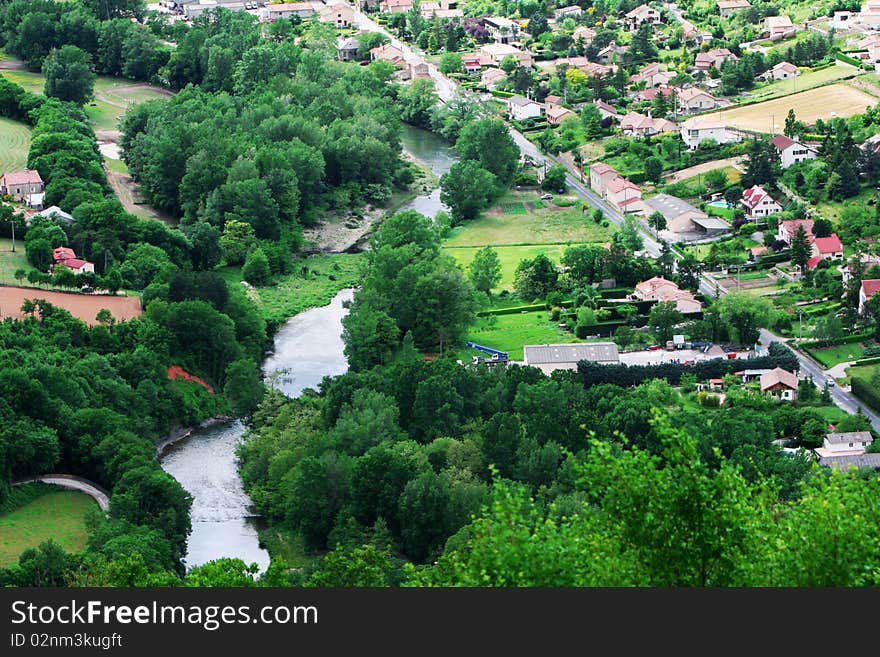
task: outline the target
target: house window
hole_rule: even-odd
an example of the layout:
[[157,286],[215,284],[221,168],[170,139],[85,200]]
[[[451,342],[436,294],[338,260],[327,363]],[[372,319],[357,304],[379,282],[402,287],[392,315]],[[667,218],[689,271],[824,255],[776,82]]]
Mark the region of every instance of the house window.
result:
[[849,444],[850,447],[853,447],[853,443],[851,441]]

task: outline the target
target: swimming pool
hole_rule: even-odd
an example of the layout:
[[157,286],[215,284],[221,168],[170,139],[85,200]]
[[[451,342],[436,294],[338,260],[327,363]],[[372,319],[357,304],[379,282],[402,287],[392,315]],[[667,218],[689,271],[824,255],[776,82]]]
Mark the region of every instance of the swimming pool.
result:
[[713,201],[706,204],[710,206],[722,208],[733,208],[734,206],[724,201]]

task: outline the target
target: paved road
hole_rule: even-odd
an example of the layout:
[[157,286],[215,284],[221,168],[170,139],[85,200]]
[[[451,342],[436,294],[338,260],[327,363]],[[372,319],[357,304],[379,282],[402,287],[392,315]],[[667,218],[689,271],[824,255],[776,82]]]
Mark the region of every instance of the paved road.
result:
[[109,495],[107,491],[92,482],[82,478],[71,475],[63,474],[49,474],[17,481],[13,485],[35,482],[41,482],[79,491],[84,493],[94,498],[104,512],[109,510]]
[[[861,406],[862,412],[869,420],[876,431],[880,432],[880,417],[864,405],[850,392],[836,385],[829,389],[834,403],[844,411],[854,415]],[[823,389],[825,382],[828,377],[824,369],[816,362],[801,352],[792,350],[798,360],[801,373],[811,378],[818,388]],[[773,342],[785,342],[782,338],[763,328],[760,332],[760,343],[766,347]]]

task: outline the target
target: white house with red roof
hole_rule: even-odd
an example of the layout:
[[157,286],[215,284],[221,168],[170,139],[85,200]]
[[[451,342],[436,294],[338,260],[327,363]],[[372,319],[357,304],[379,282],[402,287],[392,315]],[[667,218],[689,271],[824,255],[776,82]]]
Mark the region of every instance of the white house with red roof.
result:
[[798,395],[799,381],[797,375],[781,368],[777,367],[760,375],[760,380],[761,392],[769,395],[777,399],[789,401],[797,401]]
[[71,258],[55,264],[57,265],[64,266],[71,270],[75,274],[79,275],[85,273],[94,273],[94,263],[78,258]]
[[706,116],[697,116],[685,120],[681,125],[681,133],[682,139],[690,150],[695,150],[705,140],[712,139],[720,144],[724,144],[742,141],[742,134],[728,127],[722,122],[717,119]]
[[777,239],[783,241],[789,246],[793,237],[796,233],[799,227],[803,227],[809,241],[813,239],[813,227],[814,223],[812,219],[801,219],[797,220],[791,220],[779,222],[777,233]]
[[15,201],[28,204],[30,205],[31,196],[44,193],[45,185],[38,171],[34,170],[23,170],[25,171],[10,172],[3,174],[0,178],[0,195],[7,195],[12,197]]
[[602,162],[596,162],[591,164],[589,169],[590,173],[590,186],[599,196],[604,197],[607,185],[614,179],[619,177],[618,172],[610,166]]
[[718,6],[720,17],[727,17],[738,10],[748,8],[752,6],[748,0],[718,0],[715,4]]
[[784,169],[796,164],[809,160],[815,159],[818,154],[816,149],[805,145],[785,135],[780,134],[770,140],[770,144],[773,145],[779,155],[781,165]]
[[742,205],[746,208],[746,217],[749,219],[760,219],[782,211],[782,206],[776,201],[760,185],[756,185],[744,191],[741,201]]
[[800,75],[800,69],[792,63],[784,61],[777,64],[760,75],[759,78],[766,81],[777,81],[789,79]]
[[859,314],[864,314],[867,301],[877,293],[880,289],[880,279],[862,279],[859,295],[859,305],[858,310]]
[[654,118],[640,114],[636,112],[630,112],[620,119],[620,128],[625,135],[629,135],[637,137],[645,137],[668,132],[674,132],[678,129],[677,125],[670,121],[660,118]]
[[643,4],[624,14],[623,19],[629,31],[633,32],[637,31],[639,27],[642,23],[647,21],[655,25],[662,23],[662,16],[659,9]]
[[690,87],[685,89],[676,89],[677,103],[679,110],[683,112],[698,112],[715,108],[718,103],[716,98],[711,94],[695,87]]
[[618,177],[610,181],[606,187],[605,195],[610,204],[623,214],[641,212],[643,208],[642,199],[642,192],[639,186],[626,178],[618,176]]
[[694,67],[698,70],[707,71],[713,67],[720,71],[723,63],[729,59],[737,62],[740,58],[726,48],[716,48],[705,52],[701,52],[696,55]]
[[823,259],[843,259],[843,247],[842,242],[836,233],[832,233],[826,237],[816,237],[813,241],[813,256]]
[[764,19],[763,26],[763,34],[772,40],[787,38],[792,36],[796,33],[797,29],[792,22],[791,18],[786,15],[769,16]]
[[395,67],[401,69],[406,67],[406,62],[403,51],[389,43],[375,47],[370,50],[370,57],[372,61],[387,61],[395,65]]
[[53,249],[53,259],[56,263],[71,259],[75,259],[77,257],[74,250],[69,247],[65,247],[61,246]]
[[684,314],[702,311],[702,305],[689,290],[681,290],[677,284],[662,277],[654,277],[636,284],[632,297],[638,300],[654,300],[660,302],[675,302],[677,310]]

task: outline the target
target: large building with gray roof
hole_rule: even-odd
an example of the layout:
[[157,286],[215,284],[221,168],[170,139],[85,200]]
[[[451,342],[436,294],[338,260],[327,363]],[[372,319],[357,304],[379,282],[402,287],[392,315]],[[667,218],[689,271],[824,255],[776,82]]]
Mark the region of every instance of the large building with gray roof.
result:
[[581,343],[530,345],[524,345],[524,361],[525,365],[537,367],[547,374],[559,369],[576,370],[578,362],[584,360],[607,364],[615,364],[619,362],[619,352],[617,344],[613,342],[598,342],[594,343]]

